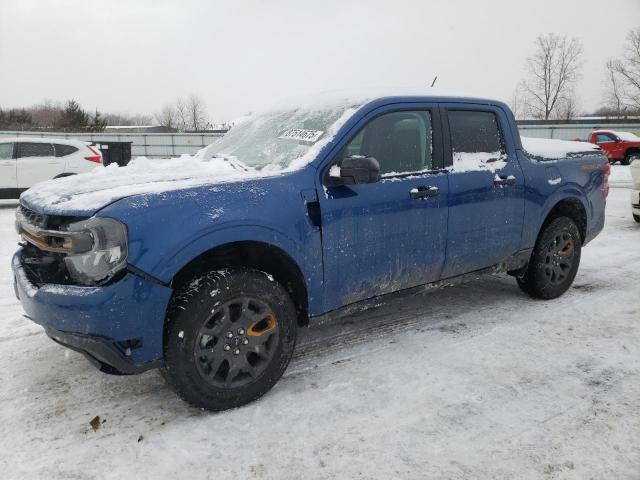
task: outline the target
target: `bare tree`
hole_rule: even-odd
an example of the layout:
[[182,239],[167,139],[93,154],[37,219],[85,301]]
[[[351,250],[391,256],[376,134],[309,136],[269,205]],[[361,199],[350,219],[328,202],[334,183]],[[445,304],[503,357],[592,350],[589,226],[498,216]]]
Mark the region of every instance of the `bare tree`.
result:
[[189,128],[195,131],[199,131],[205,128],[207,122],[206,115],[205,107],[203,101],[197,96],[193,94],[189,97],[187,105],[188,117],[188,122]]
[[172,130],[177,128],[177,115],[176,110],[172,105],[166,104],[159,113],[154,116],[159,125],[167,129]]
[[577,81],[580,77],[582,50],[582,45],[576,38],[568,39],[564,36],[558,36],[551,33],[537,38],[535,43],[536,49],[533,55],[529,56],[526,64],[529,78],[522,82],[522,88],[525,93],[527,107],[533,117],[547,120],[558,115],[557,111],[562,102],[567,102]]
[[623,59],[615,59],[608,62],[607,66],[622,81],[619,85],[620,89],[620,94],[625,104],[633,108],[640,108],[640,28],[632,30],[628,35],[624,51]]
[[562,97],[558,102],[557,111],[554,117],[555,119],[564,120],[570,120],[578,115],[578,108],[577,101],[574,95],[569,94]]
[[189,127],[189,119],[188,108],[186,102],[182,98],[178,98],[176,102],[175,108],[177,129],[180,131],[186,131]]
[[619,118],[622,117],[624,108],[624,101],[623,82],[615,68],[613,60],[611,60],[607,62],[607,75],[605,83],[606,85],[605,108],[611,111],[615,112],[615,116]]
[[519,84],[514,91],[510,100],[509,105],[511,109],[516,120],[520,120],[526,118],[526,107],[524,93],[521,84]]

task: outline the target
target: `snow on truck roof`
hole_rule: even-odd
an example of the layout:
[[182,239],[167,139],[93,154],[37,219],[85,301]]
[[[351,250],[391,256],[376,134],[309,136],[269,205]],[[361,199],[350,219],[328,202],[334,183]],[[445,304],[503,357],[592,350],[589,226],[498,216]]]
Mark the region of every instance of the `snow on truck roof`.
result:
[[612,134],[624,141],[633,142],[640,142],[640,137],[631,132],[600,129],[593,132],[595,135],[600,133],[605,134]]
[[331,90],[312,94],[293,96],[282,100],[272,105],[268,110],[273,110],[299,108],[330,108],[341,105],[356,105],[363,106],[373,101],[384,98],[403,97],[414,97],[448,99],[468,100],[481,102],[500,103],[499,101],[466,92],[454,91],[430,87],[416,86],[414,87],[368,87],[364,88]]

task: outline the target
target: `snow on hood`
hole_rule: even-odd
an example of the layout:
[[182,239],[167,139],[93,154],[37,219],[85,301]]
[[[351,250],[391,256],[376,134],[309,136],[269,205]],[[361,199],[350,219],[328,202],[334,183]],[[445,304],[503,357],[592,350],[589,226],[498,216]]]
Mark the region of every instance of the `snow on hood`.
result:
[[119,199],[134,195],[156,193],[219,183],[224,183],[276,175],[281,171],[257,170],[239,165],[232,161],[220,158],[205,159],[199,156],[184,155],[178,158],[151,160],[145,157],[134,158],[126,167],[119,167],[116,163],[103,168],[97,168],[88,173],[65,177],[40,183],[25,192],[21,196],[21,200],[29,205],[46,206],[48,211],[63,213],[71,211],[97,210]]
[[526,152],[535,157],[551,159],[560,159],[572,156],[595,154],[600,153],[600,147],[594,144],[585,142],[535,138],[521,137],[522,146]]

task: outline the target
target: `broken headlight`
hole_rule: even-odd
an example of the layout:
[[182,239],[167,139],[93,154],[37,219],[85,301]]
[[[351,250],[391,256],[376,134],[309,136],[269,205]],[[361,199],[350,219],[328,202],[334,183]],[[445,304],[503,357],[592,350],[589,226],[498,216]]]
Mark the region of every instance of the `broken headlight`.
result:
[[110,218],[93,217],[88,219],[72,223],[67,226],[66,231],[70,233],[71,243],[75,239],[90,239],[90,241],[82,241],[83,245],[70,245],[70,252],[63,258],[70,276],[77,283],[83,285],[96,285],[109,279],[125,267],[128,252],[127,241],[127,230],[125,224]]

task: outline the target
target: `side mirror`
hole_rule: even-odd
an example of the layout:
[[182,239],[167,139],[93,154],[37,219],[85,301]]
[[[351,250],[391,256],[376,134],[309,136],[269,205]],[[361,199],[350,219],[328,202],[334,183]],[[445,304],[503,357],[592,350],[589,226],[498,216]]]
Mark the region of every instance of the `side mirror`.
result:
[[[343,159],[339,167],[335,166],[331,168],[330,176],[334,178],[339,177],[342,184],[347,185],[374,183],[378,181],[380,177],[380,167],[378,162],[374,157],[356,156],[351,156]],[[335,175],[336,173],[339,168],[339,175]]]

